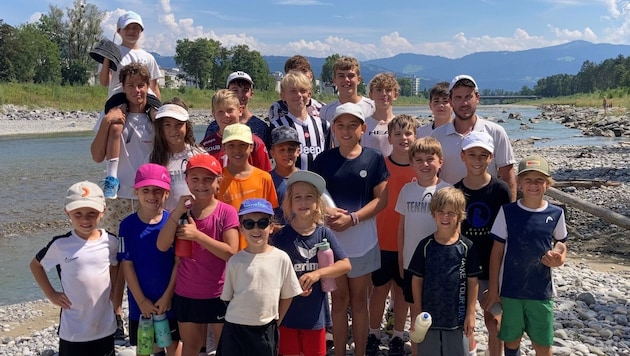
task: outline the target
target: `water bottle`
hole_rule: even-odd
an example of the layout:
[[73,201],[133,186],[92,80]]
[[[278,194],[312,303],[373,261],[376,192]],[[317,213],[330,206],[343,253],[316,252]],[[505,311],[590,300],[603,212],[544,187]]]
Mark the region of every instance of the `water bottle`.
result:
[[155,335],[156,342],[158,347],[163,348],[168,347],[172,342],[171,332],[169,322],[167,318],[166,314],[153,315],[153,324]]
[[[176,256],[181,257],[188,258],[192,256],[192,241],[188,240],[181,239],[175,238],[175,252]],[[188,224],[188,211],[182,215],[179,220],[179,225]]]
[[[334,264],[334,255],[329,243],[326,238],[322,242],[315,245],[318,249],[317,255],[318,263],[318,267],[321,268]],[[325,277],[320,279],[321,287],[324,292],[329,292],[333,291],[337,289],[336,283],[334,278],[327,278]]]
[[147,318],[140,316],[137,335],[137,345],[136,349],[138,354],[143,355],[150,355],[153,353],[154,337],[154,329],[152,316]]
[[416,343],[421,343],[424,339],[428,330],[432,323],[432,319],[430,314],[426,312],[422,312],[416,317],[414,325],[414,331],[410,332],[409,335],[411,340]]

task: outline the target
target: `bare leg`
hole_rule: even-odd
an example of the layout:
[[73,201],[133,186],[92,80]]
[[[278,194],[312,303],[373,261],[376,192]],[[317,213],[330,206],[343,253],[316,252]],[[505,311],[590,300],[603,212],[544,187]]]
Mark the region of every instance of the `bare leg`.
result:
[[484,319],[486,327],[488,331],[488,348],[490,356],[501,356],[503,352],[503,343],[498,337],[498,330],[500,323],[500,316],[496,317],[489,312],[484,311]]
[[204,334],[202,328],[202,324],[187,322],[178,322],[179,330],[183,345],[182,352],[182,356],[198,356],[200,349],[204,344],[206,339],[206,334]]
[[343,276],[336,278],[337,289],[331,293],[332,299],[332,306],[333,338],[333,342],[335,350],[335,356],[346,356],[346,345],[348,337],[348,327],[347,310],[350,300],[347,274]]
[[355,347],[355,355],[364,355],[366,350],[366,346],[368,335],[369,316],[368,313],[368,294],[371,284],[371,273],[355,278],[348,278],[349,287],[350,303],[352,311],[352,328]]

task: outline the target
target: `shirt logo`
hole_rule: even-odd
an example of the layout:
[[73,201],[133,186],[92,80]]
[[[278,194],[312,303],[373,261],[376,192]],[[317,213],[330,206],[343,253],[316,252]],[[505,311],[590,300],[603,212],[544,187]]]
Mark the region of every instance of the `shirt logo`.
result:
[[361,170],[359,173],[360,177],[365,178],[367,175],[367,171],[365,170]]
[[547,223],[551,222],[549,221],[553,222],[554,221],[553,217],[549,216],[548,216],[545,221]]
[[78,255],[77,257],[71,257],[73,258],[66,257],[65,259],[65,263],[68,263],[73,261],[77,259],[78,259]]

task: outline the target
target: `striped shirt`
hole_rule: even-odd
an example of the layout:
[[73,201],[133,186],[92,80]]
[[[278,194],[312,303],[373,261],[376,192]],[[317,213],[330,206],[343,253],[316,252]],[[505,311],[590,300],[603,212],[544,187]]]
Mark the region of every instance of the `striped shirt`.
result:
[[289,126],[293,128],[297,131],[299,137],[301,150],[300,159],[296,162],[296,166],[300,169],[307,170],[318,154],[324,151],[327,146],[326,138],[329,136],[330,126],[328,122],[316,117],[309,115],[305,121],[300,120],[289,113],[271,122],[271,128],[282,126]]

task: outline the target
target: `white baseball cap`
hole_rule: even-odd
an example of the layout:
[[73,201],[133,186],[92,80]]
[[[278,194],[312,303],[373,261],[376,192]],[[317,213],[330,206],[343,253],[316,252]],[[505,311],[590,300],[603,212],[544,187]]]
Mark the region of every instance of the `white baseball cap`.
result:
[[163,104],[158,110],[156,116],[156,120],[164,117],[172,118],[184,122],[189,120],[189,115],[187,110],[180,106],[176,104]]
[[340,116],[345,114],[349,114],[354,116],[361,120],[365,124],[365,119],[362,108],[358,105],[354,103],[349,102],[340,105],[336,108],[334,113],[333,122]]
[[454,77],[450,83],[449,88],[449,93],[457,83],[463,80],[467,80],[472,82],[474,86],[474,89],[478,89],[478,87],[475,81],[472,76],[463,74],[462,75],[458,75]]
[[474,147],[479,147],[483,148],[492,154],[494,151],[494,147],[493,138],[487,133],[483,131],[472,131],[467,135],[463,138],[462,145],[462,151],[464,151]]
[[228,77],[226,83],[226,88],[228,87],[231,82],[237,79],[242,79],[247,81],[253,86],[254,84],[252,79],[250,75],[242,71],[238,71],[231,73]]
[[66,211],[71,211],[82,207],[92,208],[100,212],[105,211],[105,200],[103,190],[97,185],[88,181],[83,181],[74,184],[68,189],[65,200],[65,207]]
[[118,18],[117,27],[117,29],[122,29],[126,28],[129,24],[136,23],[144,30],[144,26],[141,18],[140,15],[133,11],[127,11]]

